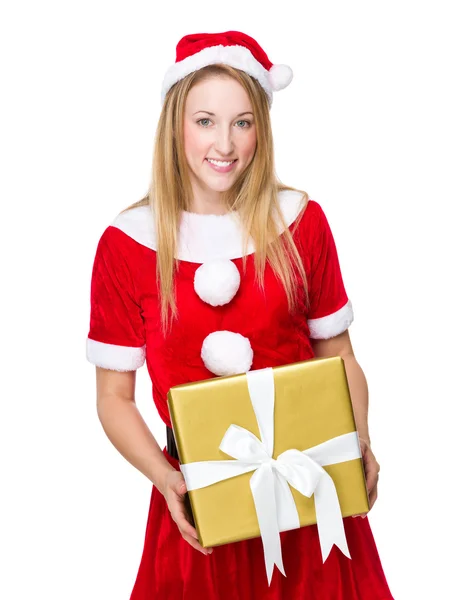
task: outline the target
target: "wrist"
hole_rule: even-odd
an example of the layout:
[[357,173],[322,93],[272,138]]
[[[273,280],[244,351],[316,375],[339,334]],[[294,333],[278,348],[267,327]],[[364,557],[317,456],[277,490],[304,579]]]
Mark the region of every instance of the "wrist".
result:
[[167,479],[168,475],[176,470],[165,458],[164,460],[166,464],[162,464],[154,478],[153,483],[160,493],[164,494]]
[[358,434],[359,440],[364,442],[368,447],[371,447],[371,444],[369,436],[359,433]]

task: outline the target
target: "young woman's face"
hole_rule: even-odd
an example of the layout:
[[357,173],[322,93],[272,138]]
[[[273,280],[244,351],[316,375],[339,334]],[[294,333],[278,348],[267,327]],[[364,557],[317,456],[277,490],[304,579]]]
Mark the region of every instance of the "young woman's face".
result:
[[[252,160],[256,147],[256,130],[252,106],[247,93],[239,83],[231,78],[218,76],[204,80],[192,87],[187,96],[184,118],[184,142],[186,158],[188,162],[191,182],[195,193],[207,194],[228,190]],[[217,165],[210,161],[216,161]]]

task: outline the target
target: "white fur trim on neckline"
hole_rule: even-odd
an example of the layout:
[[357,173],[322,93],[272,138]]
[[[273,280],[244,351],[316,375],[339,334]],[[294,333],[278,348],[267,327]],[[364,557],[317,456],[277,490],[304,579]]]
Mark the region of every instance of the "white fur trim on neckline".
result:
[[97,366],[108,369],[119,371],[130,371],[138,369],[144,364],[146,356],[146,346],[138,347],[130,347],[104,343],[87,338],[86,347],[86,357],[89,362]]
[[348,328],[354,320],[354,316],[352,304],[350,298],[343,307],[331,314],[320,318],[312,319],[308,320],[308,325],[310,333],[310,337],[314,339],[328,339],[340,334]]
[[253,77],[257,79],[268,96],[269,106],[271,106],[273,97],[271,81],[270,82],[269,73],[246,47],[238,45],[223,46],[222,44],[205,48],[194,54],[174,64],[167,70],[163,81],[161,93],[161,102],[163,103],[168,90],[178,81],[195,71],[212,64],[222,63],[244,71]]
[[[238,214],[234,212],[226,213],[222,215],[204,214],[183,211],[180,224],[177,254],[176,258],[182,261],[197,263],[203,263],[209,260],[238,258],[243,256],[242,247],[242,239],[243,233]],[[150,205],[146,205],[124,211],[115,218],[111,224],[139,243],[153,250],[157,250],[157,243],[154,222],[154,218]],[[295,190],[285,190],[278,193],[279,204],[284,218],[288,227],[294,222],[303,206],[302,200],[303,194]],[[247,255],[254,252],[252,238],[248,244]],[[279,223],[279,235],[283,231]]]

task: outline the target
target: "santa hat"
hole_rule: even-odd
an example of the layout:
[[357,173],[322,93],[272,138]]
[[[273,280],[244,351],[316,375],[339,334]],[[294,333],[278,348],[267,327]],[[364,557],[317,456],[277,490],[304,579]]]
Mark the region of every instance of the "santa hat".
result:
[[292,70],[289,66],[282,64],[273,64],[259,44],[251,37],[239,31],[228,31],[221,33],[203,33],[186,35],[179,41],[176,47],[176,62],[167,71],[163,81],[161,98],[163,103],[168,91],[175,83],[195,71],[211,64],[225,64],[244,71],[258,80],[268,97],[269,107],[272,105],[273,91],[278,91],[288,86],[294,76]]

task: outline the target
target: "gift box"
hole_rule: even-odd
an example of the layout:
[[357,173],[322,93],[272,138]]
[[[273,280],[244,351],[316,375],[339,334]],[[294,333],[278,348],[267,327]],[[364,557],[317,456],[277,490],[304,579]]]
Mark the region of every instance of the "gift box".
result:
[[350,558],[343,526],[343,517],[370,511],[365,475],[344,363],[341,357],[311,359],[271,368],[252,370],[242,374],[220,377],[174,386],[168,392],[168,403],[182,472],[186,481],[195,526],[202,546],[210,547],[260,536],[263,542],[269,585],[275,563],[285,576],[282,563],[279,532],[317,523],[324,562],[334,543]]

